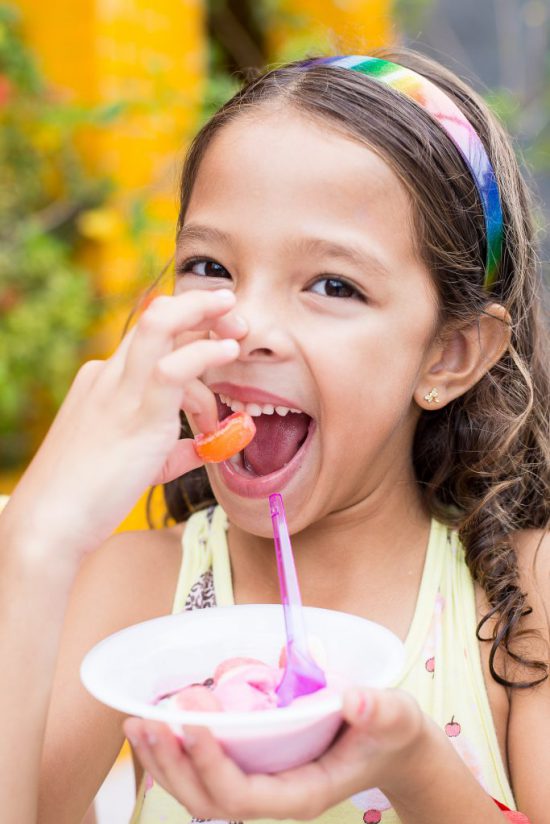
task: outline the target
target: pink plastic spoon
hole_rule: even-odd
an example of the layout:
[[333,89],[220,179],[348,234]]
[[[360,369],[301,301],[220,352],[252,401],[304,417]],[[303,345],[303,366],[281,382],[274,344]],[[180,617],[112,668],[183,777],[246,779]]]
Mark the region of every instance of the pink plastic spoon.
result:
[[276,691],[279,706],[287,706],[297,697],[315,692],[326,686],[325,674],[312,658],[308,650],[304,618],[298,581],[282,498],[280,494],[271,494],[269,498],[275,545],[278,572],[284,615],[287,641],[286,646],[286,663],[283,677]]

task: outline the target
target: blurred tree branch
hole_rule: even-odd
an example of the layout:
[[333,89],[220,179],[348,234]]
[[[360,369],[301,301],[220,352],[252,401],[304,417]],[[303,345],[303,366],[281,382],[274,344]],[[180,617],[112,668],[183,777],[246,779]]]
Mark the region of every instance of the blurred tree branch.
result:
[[219,0],[211,2],[209,16],[209,27],[212,34],[224,48],[236,68],[243,68],[253,66],[260,68],[265,64],[266,60],[263,45],[263,36],[257,24],[252,8],[252,4],[246,0]]

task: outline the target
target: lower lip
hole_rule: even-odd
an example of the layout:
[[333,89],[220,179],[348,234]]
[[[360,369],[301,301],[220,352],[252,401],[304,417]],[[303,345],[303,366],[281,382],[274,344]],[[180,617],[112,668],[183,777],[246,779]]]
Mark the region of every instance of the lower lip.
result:
[[298,472],[304,463],[306,455],[310,447],[316,428],[316,423],[312,420],[309,426],[308,433],[303,445],[289,463],[284,467],[268,475],[255,477],[241,471],[228,461],[217,464],[222,479],[228,489],[238,495],[248,498],[263,498],[274,492],[282,490]]

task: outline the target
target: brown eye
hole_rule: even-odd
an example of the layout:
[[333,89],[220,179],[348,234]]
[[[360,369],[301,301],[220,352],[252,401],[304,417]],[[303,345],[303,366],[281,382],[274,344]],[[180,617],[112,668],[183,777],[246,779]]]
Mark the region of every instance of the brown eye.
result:
[[[218,278],[222,278],[226,279],[231,277],[227,270],[220,264],[213,260],[205,258],[194,258],[183,262],[177,267],[177,274],[181,275],[189,273],[194,274],[199,277]],[[199,270],[202,266],[202,271]]]
[[341,298],[351,298],[362,299],[362,297],[356,288],[346,281],[339,278],[321,278],[312,285],[311,290],[317,294],[328,297]]

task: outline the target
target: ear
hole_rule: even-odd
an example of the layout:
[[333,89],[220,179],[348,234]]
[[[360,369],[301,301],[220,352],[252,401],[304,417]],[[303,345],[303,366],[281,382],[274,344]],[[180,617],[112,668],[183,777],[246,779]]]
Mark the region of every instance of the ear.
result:
[[502,356],[508,347],[510,340],[510,317],[506,309],[499,304],[493,303],[488,305],[475,321],[466,326],[445,328],[439,333],[427,353],[414,395],[416,403],[423,409],[437,409],[463,394],[480,380]]

